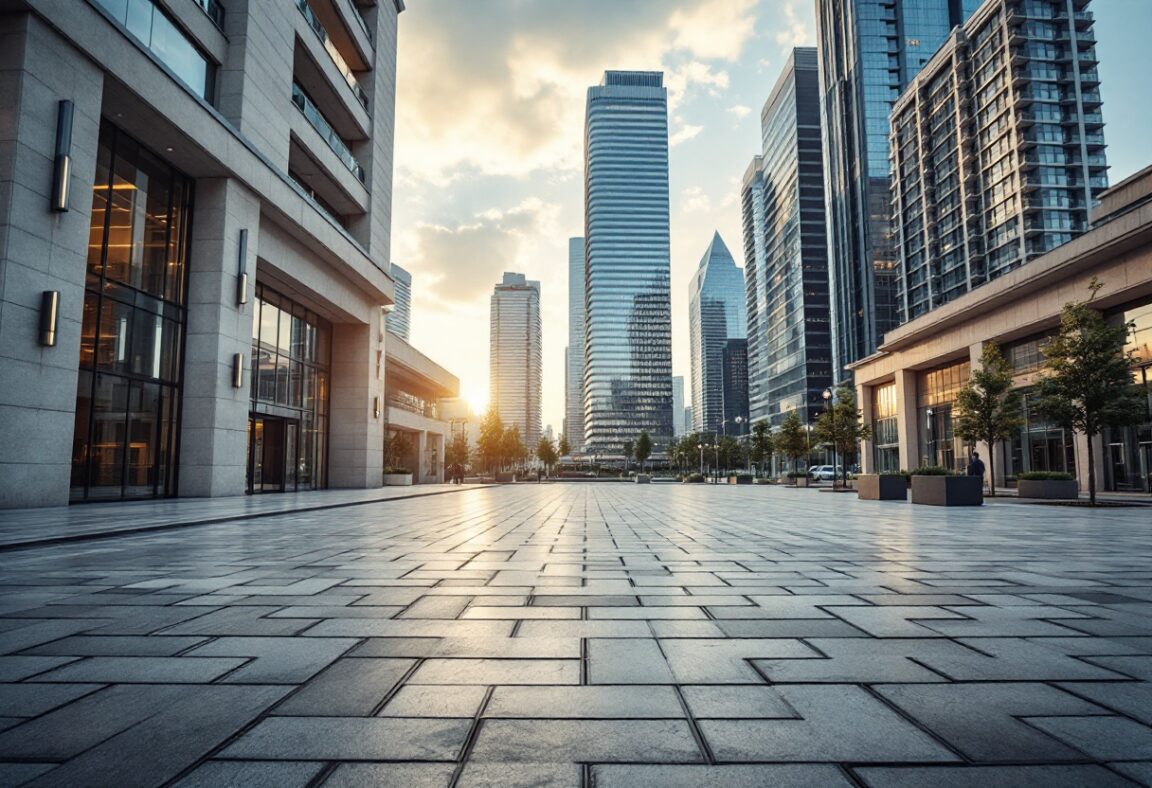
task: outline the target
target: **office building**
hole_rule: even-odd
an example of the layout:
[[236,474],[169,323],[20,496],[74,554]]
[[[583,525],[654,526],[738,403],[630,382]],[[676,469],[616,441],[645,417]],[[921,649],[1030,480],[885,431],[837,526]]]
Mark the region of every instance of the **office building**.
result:
[[698,431],[719,432],[723,418],[723,352],[728,339],[746,339],[747,323],[744,276],[717,231],[708,246],[690,283],[689,316],[691,379],[694,419],[693,429]]
[[673,413],[673,437],[677,437],[683,434],[686,430],[683,420],[684,406],[684,380],[683,376],[673,376],[672,381]]
[[1067,242],[1088,230],[1089,211],[1108,180],[1092,17],[1085,2],[1069,3],[1064,0],[988,0],[963,26],[956,29],[896,102],[891,117],[892,209],[899,275],[897,308],[901,322],[915,318]]
[[584,398],[583,394],[585,329],[585,250],[583,237],[575,237],[568,240],[568,347],[565,352],[565,410],[564,431],[572,453],[580,454],[584,441]]
[[504,273],[502,282],[496,285],[490,303],[490,407],[495,408],[506,428],[517,425],[525,445],[530,448],[535,446],[541,434],[542,358],[540,304],[540,285],[538,281],[528,281],[521,273]]
[[407,343],[410,339],[412,284],[412,274],[393,262],[390,267],[390,272],[394,282],[395,296],[392,311],[387,314],[386,320],[387,330],[399,337]]
[[748,405],[748,367],[747,358],[748,344],[746,339],[730,339],[725,344],[722,353],[722,396],[720,433],[726,435],[740,436],[748,431],[749,412]]
[[94,0],[48,3],[5,2],[0,60],[0,148],[0,312],[0,506],[32,506],[115,499],[221,495],[330,487],[373,487],[382,485],[384,342],[381,308],[394,300],[389,268],[396,39],[401,0],[384,0],[370,6],[329,0],[272,0],[245,3]]
[[451,436],[452,423],[457,416],[459,379],[430,359],[396,334],[390,332],[386,338],[386,381],[385,414],[388,438],[401,433],[405,439],[398,444],[408,448],[402,456],[391,450],[398,443],[389,443],[389,460],[393,466],[407,468],[412,474],[413,484],[442,483],[445,478],[445,451]]
[[672,434],[670,277],[667,95],[660,72],[607,71],[601,84],[587,90],[585,158],[586,328],[584,368],[584,448],[604,455],[619,455],[625,442],[647,431],[657,447],[668,444]]
[[889,223],[889,191],[888,120],[893,102],[945,40],[951,29],[965,20],[979,5],[978,0],[817,0],[817,34],[820,64],[827,236],[830,258],[830,289],[833,344],[833,376],[839,381],[845,379],[847,365],[873,352],[886,332],[896,325],[897,263]]
[[823,169],[820,125],[817,56],[815,48],[795,48],[761,112],[763,154],[755,157],[744,177],[741,197],[744,235],[749,411],[752,421],[766,420],[778,427],[789,411],[799,411],[807,424],[814,421],[823,406],[822,393],[832,382],[832,358]]
[[[1089,285],[1095,276],[1104,284],[1092,302],[1111,323],[1134,323],[1127,349],[1139,360],[1134,382],[1145,389],[1152,406],[1152,166],[1099,195],[1090,231],[985,283],[894,329],[876,354],[855,364],[853,370],[864,421],[872,425],[872,439],[862,444],[861,463],[867,473],[937,465],[962,472],[971,447],[989,457],[988,446],[969,446],[954,435],[952,418],[957,393],[980,361],[984,343],[996,343],[1011,367],[1022,399],[1022,423],[1017,434],[996,447],[996,484],[1013,486],[1021,473],[1031,471],[1069,472],[1078,478],[1082,490],[1087,490],[1087,440],[1039,417],[1034,406],[1033,386],[1043,371],[1043,345],[1058,328],[1064,303],[1089,298]],[[1104,490],[1152,492],[1152,410],[1148,410],[1141,424],[1104,431],[1093,440],[1098,484]]]

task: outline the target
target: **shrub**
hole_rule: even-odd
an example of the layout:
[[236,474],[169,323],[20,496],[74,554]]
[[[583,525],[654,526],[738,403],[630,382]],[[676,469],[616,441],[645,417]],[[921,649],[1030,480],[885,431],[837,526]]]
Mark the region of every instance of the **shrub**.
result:
[[911,474],[907,471],[901,470],[899,471],[895,471],[883,472],[877,475],[883,477],[898,477],[908,479]]
[[390,475],[399,475],[410,474],[413,472],[409,469],[404,467],[395,467],[389,466],[384,469],[384,473]]
[[812,475],[806,471],[790,471],[786,474],[786,478],[790,479],[803,478],[812,478]]
[[687,483],[702,483],[705,481],[705,477],[699,473],[691,473],[684,477],[683,481]]
[[1030,472],[1025,472],[1018,474],[1017,480],[1040,481],[1069,481],[1075,478],[1072,474],[1063,472],[1041,471],[1034,471]]
[[911,471],[911,475],[916,476],[947,476],[954,475],[949,469],[938,466],[917,467]]

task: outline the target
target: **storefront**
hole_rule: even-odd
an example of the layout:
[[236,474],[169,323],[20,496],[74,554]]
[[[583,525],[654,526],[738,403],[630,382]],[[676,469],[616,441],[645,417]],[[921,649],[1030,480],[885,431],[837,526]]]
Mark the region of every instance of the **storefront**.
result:
[[252,342],[251,411],[249,420],[247,488],[250,493],[281,492],[323,488],[327,486],[328,411],[330,380],[331,329],[327,322],[305,307],[268,288],[257,284]]
[[175,495],[176,449],[181,402],[182,346],[185,321],[186,265],[192,206],[191,181],[126,134],[105,122],[100,129],[81,334],[70,492],[71,501],[148,498]]
[[1106,489],[1115,491],[1152,492],[1152,302],[1116,311],[1109,320],[1133,324],[1127,348],[1141,363],[1134,376],[1136,384],[1144,389],[1146,402],[1145,418],[1142,423],[1120,428],[1106,429],[1103,435],[1106,454],[1104,464]]
[[920,431],[919,464],[923,466],[935,466],[960,471],[965,469],[968,459],[967,444],[954,435],[953,424],[953,404],[958,393],[970,377],[970,362],[966,361],[917,373],[917,397],[919,423],[924,426]]
[[874,387],[872,405],[873,409],[872,438],[875,468],[878,473],[898,472],[901,468],[899,450],[899,416],[896,384],[893,382]]
[[1066,473],[1077,476],[1074,435],[1070,431],[1051,423],[1039,415],[1035,406],[1035,393],[1030,388],[1020,391],[1021,405],[1021,426],[1019,432],[1011,439],[998,445],[1001,456],[1000,466],[1003,470],[1003,481],[1006,486],[1014,487],[1020,473],[1045,471]]

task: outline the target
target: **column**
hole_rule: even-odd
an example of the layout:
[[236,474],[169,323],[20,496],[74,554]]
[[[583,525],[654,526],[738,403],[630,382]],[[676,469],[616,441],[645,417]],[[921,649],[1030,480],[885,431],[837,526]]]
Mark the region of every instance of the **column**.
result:
[[426,470],[426,464],[428,459],[427,444],[427,437],[428,433],[424,431],[415,432],[415,453],[414,482],[418,484],[428,481]]
[[375,488],[382,486],[383,456],[382,449],[385,429],[383,381],[377,378],[376,363],[376,331],[372,322],[358,323],[340,323],[332,325],[332,384],[330,406],[329,486],[335,488]]
[[[4,30],[0,38],[0,200],[0,508],[67,504],[69,497],[85,275],[103,83],[102,71],[32,14],[13,13],[2,16]],[[68,211],[57,213],[50,210],[58,107],[61,99],[74,102]],[[41,346],[39,332],[42,292],[59,292],[56,346]]]
[[[179,475],[180,497],[208,497],[244,494],[246,488],[248,415],[251,395],[251,340],[255,306],[254,291],[260,216],[260,199],[237,181],[223,178],[197,180],[190,250]],[[238,304],[241,232],[247,230],[245,265],[248,276],[246,305]],[[244,372],[241,388],[233,387],[233,355],[241,353]]]
[[898,424],[899,455],[901,468],[907,470],[911,470],[921,465],[919,454],[919,426],[916,372],[911,370],[897,370],[895,379],[896,385],[896,395],[899,413]]
[[[983,342],[971,344],[969,349],[971,372],[974,373],[983,369],[982,357],[983,353]],[[972,449],[979,454],[988,468],[993,448],[983,441],[976,441]],[[1003,486],[1004,482],[1003,453],[996,458],[995,478],[994,483],[998,486]],[[965,464],[967,464],[967,458],[964,458]]]
[[[873,423],[874,404],[873,399],[873,387],[859,384],[856,387],[856,395],[858,406],[861,411],[861,423],[870,427]],[[862,473],[875,473],[874,441],[870,439],[860,441],[859,454]]]

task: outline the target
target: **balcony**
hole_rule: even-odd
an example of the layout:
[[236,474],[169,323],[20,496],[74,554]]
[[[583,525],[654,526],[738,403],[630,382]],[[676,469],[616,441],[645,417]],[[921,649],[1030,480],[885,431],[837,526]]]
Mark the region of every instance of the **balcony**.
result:
[[224,18],[225,14],[224,9],[218,0],[193,0],[208,16],[217,27],[222,30],[224,29]]
[[306,0],[296,0],[297,7],[303,15],[308,25],[318,38],[347,85],[361,105],[367,110],[368,104],[367,96],[349,65],[339,51],[334,41],[329,35],[322,23]]
[[292,90],[292,101],[302,113],[309,123],[320,135],[335,154],[354,176],[363,184],[365,180],[365,172],[345,142],[336,132],[313,102],[309,98],[298,84],[294,82]]

